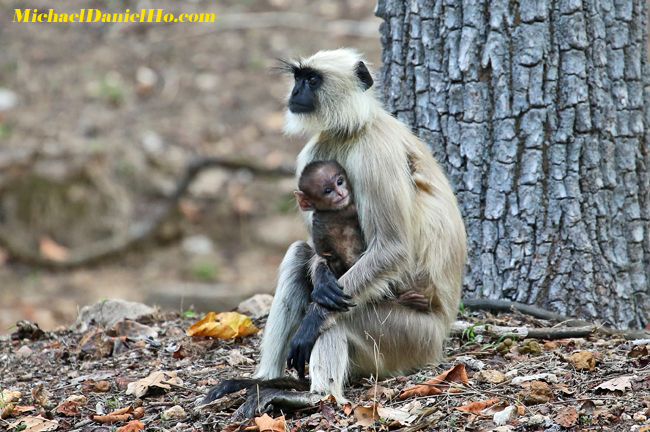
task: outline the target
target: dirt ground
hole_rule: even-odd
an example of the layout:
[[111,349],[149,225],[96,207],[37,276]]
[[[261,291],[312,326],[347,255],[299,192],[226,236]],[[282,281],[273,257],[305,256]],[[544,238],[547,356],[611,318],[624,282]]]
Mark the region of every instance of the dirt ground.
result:
[[[227,340],[201,336],[186,336],[186,331],[200,318],[176,313],[160,313],[142,320],[143,326],[133,321],[123,321],[110,330],[93,327],[83,331],[60,331],[42,335],[25,325],[10,337],[0,338],[0,392],[5,392],[0,405],[0,428],[36,421],[41,427],[98,432],[140,430],[199,431],[309,431],[313,430],[492,431],[504,432],[527,431],[650,431],[650,341],[627,341],[622,338],[595,334],[589,337],[551,340],[498,337],[479,334],[477,325],[514,326],[536,329],[561,324],[543,321],[522,315],[504,314],[494,316],[487,313],[462,311],[459,318],[472,325],[464,332],[455,332],[447,347],[447,360],[436,367],[426,367],[413,374],[379,381],[372,379],[355,380],[345,393],[351,404],[338,406],[327,398],[314,407],[292,412],[280,409],[269,412],[273,419],[233,420],[233,415],[246,397],[242,392],[224,397],[207,407],[196,406],[208,389],[226,378],[250,376],[258,360],[260,334]],[[262,317],[252,322],[263,330],[266,318]]]
[[[321,49],[352,46],[364,53],[379,68],[380,43],[377,29],[381,21],[373,15],[374,2],[358,0],[248,0],[244,1],[172,0],[152,1],[142,0],[67,0],[30,2],[30,7],[68,13],[91,7],[110,13],[156,6],[175,13],[215,13],[219,20],[212,24],[37,24],[11,23],[14,7],[26,8],[24,1],[8,0],[0,3],[0,88],[16,95],[15,105],[0,114],[0,233],[34,254],[49,253],[42,243],[49,240],[69,253],[129,231],[150,218],[172,190],[189,160],[202,156],[227,156],[266,166],[291,165],[303,142],[284,137],[281,130],[287,81],[271,70],[278,58],[307,55]],[[204,173],[183,202],[183,211],[154,244],[98,267],[56,273],[14,262],[0,249],[0,334],[7,333],[18,318],[36,321],[46,330],[71,322],[79,306],[114,297],[159,303],[178,311],[190,306],[182,295],[188,285],[202,292],[218,291],[226,307],[231,307],[230,293],[237,299],[254,292],[272,292],[277,267],[290,241],[305,237],[292,197],[293,181],[257,179],[245,171],[233,172],[218,170]]]

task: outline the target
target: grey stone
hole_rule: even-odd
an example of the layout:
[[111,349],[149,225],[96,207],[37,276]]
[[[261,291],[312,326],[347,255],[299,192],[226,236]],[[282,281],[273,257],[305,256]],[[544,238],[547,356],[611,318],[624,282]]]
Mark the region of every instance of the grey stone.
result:
[[93,324],[101,327],[108,328],[125,319],[137,320],[151,318],[156,311],[151,307],[141,303],[133,302],[117,299],[108,299],[82,308],[73,327],[77,331],[84,332]]

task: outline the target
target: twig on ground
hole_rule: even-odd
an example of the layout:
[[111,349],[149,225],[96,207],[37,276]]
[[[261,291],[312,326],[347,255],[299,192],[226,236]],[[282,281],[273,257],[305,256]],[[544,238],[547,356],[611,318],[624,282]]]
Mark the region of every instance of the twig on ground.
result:
[[573,328],[539,328],[498,326],[489,324],[483,325],[475,325],[471,323],[462,321],[456,321],[452,326],[452,334],[456,336],[462,336],[467,330],[471,329],[474,334],[480,334],[494,336],[498,337],[507,336],[523,338],[548,339],[558,339],[574,337],[585,337],[595,332],[598,328],[595,326],[589,326]]
[[[568,317],[541,308],[533,305],[529,305],[505,300],[485,299],[463,299],[463,304],[466,308],[474,310],[484,310],[492,312],[511,312],[515,311],[541,319],[553,321],[563,322],[566,327],[574,328],[576,335],[571,335],[567,328],[558,328],[554,327],[550,329],[542,328],[535,329],[530,327],[528,335],[523,337],[546,339],[576,337],[584,337],[594,332],[610,335],[619,335],[629,340],[641,339],[650,337],[650,332],[639,330],[621,330],[605,326],[600,326],[587,321]],[[561,335],[563,330],[568,335],[556,337],[545,337],[544,334],[557,335]],[[585,333],[588,327],[595,328],[591,332]],[[550,330],[552,332],[544,333]]]
[[90,245],[79,250],[70,252],[70,258],[64,261],[56,261],[35,254],[16,244],[0,231],[0,247],[5,249],[11,260],[33,266],[53,270],[68,270],[96,264],[107,261],[142,246],[153,238],[160,228],[174,213],[180,200],[187,192],[192,183],[200,173],[207,169],[218,168],[233,170],[246,170],[257,176],[275,178],[287,177],[293,175],[294,169],[287,167],[268,168],[242,161],[213,157],[206,157],[189,164],[174,191],[167,199],[164,206],[152,220],[140,224],[124,236],[118,236]]

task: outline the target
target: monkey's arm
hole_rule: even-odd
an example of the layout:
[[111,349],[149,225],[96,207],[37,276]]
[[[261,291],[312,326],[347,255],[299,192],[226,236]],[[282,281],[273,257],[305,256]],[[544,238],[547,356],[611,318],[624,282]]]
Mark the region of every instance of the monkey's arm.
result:
[[300,378],[304,380],[305,374],[305,363],[308,362],[314,345],[320,334],[323,325],[331,313],[326,309],[317,303],[312,303],[309,307],[306,315],[291,341],[289,353],[287,360],[287,367],[296,369]]

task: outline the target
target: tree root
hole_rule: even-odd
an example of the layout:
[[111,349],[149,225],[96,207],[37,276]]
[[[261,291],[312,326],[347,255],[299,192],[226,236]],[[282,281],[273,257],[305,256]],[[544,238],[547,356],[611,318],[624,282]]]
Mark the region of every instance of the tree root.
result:
[[[597,325],[588,321],[571,318],[535,306],[505,300],[485,299],[464,299],[462,302],[465,307],[472,310],[483,310],[491,312],[517,312],[537,318],[552,321],[561,322],[564,327],[540,328],[490,326],[474,326],[474,333],[478,334],[477,327],[489,327],[489,329],[481,329],[484,333],[499,336],[508,333],[520,337],[543,339],[556,339],[576,337],[586,337],[595,333],[613,336],[621,336],[628,340],[650,338],[650,332],[639,330],[622,330],[610,327]],[[463,322],[458,321],[451,330],[453,334],[456,330],[456,324]],[[461,333],[465,330],[458,328]],[[468,324],[467,328],[472,326]]]
[[273,178],[282,178],[294,175],[294,168],[286,167],[269,168],[242,161],[213,157],[199,159],[191,163],[186,167],[185,172],[177,184],[173,193],[167,198],[163,207],[154,218],[148,221],[140,224],[125,235],[113,237],[70,252],[70,257],[64,261],[55,261],[33,253],[24,247],[16,244],[0,231],[0,247],[4,249],[12,261],[50,270],[69,270],[98,264],[115,258],[141,246],[153,238],[164,223],[174,215],[179,201],[187,192],[192,183],[201,172],[208,169],[217,168],[232,170],[246,170],[257,176]]

